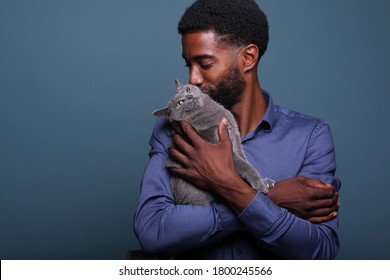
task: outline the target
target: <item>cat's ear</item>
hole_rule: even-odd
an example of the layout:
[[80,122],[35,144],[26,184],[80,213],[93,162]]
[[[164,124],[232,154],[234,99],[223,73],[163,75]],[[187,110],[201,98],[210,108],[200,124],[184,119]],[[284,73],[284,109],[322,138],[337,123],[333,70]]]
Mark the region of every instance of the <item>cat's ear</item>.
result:
[[178,89],[182,87],[183,86],[181,82],[180,81],[176,79],[175,81],[176,87],[176,89]]
[[169,114],[168,109],[168,107],[167,107],[153,111],[153,114],[158,117],[168,118]]

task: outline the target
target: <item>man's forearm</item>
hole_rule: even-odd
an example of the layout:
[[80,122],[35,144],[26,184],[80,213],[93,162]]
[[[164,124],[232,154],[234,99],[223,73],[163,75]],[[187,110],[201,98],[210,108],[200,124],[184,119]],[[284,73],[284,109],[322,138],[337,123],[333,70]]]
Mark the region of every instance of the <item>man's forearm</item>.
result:
[[273,188],[269,189],[267,196],[269,199],[279,206],[285,208],[299,217],[314,222],[324,222],[330,220],[336,216],[339,204],[338,201],[338,194],[333,186],[324,183],[319,180],[304,177],[300,176],[277,182]]
[[239,219],[245,226],[256,238],[259,244],[266,249],[284,259],[332,259],[336,256],[339,249],[339,242],[337,234],[338,222],[337,217],[325,223],[317,224],[301,219],[290,213],[285,209],[279,207],[259,192],[249,206],[240,214]]

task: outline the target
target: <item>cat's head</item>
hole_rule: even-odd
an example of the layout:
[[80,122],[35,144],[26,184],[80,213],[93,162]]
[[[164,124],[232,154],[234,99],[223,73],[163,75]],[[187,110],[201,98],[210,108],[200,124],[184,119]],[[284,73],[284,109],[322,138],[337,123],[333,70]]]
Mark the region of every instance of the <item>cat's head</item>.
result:
[[183,84],[176,80],[176,91],[169,101],[167,107],[157,110],[153,112],[154,115],[172,120],[178,121],[183,120],[189,120],[195,114],[198,109],[202,107],[206,98],[208,98],[207,94],[202,93],[198,87],[188,84]]

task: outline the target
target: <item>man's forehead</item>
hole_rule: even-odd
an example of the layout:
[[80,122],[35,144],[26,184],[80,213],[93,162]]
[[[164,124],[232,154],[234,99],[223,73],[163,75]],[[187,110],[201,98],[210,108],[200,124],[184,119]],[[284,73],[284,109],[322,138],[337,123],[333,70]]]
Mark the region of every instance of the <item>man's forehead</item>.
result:
[[214,56],[220,51],[225,48],[218,44],[217,35],[211,31],[201,32],[189,33],[182,36],[182,54],[183,58],[188,59],[195,57],[201,57],[199,56],[205,57],[210,56],[208,57]]

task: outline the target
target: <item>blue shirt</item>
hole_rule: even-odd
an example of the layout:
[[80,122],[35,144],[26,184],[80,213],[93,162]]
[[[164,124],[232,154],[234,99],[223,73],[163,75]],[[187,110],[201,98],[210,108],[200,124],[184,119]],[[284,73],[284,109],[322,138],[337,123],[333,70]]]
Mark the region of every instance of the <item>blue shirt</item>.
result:
[[[146,167],[141,186],[141,192],[134,218],[134,227],[135,233],[143,250],[148,253],[169,253],[176,257],[189,259],[333,259],[339,251],[338,227],[338,217],[318,225],[299,218],[282,208],[277,206],[262,193],[258,193],[245,210],[238,217],[224,202],[215,202],[208,206],[176,205],[170,187],[170,176],[163,164],[168,158],[168,147],[171,142],[171,128],[167,121],[159,119],[156,123],[150,142],[150,160]],[[274,105],[270,94],[264,93],[268,106],[265,114],[255,130],[247,134],[241,141],[248,160],[259,172],[261,176],[279,180],[300,176],[315,178],[335,186],[338,191],[341,182],[335,177],[336,166],[334,145],[328,124],[319,119],[308,116]]]

